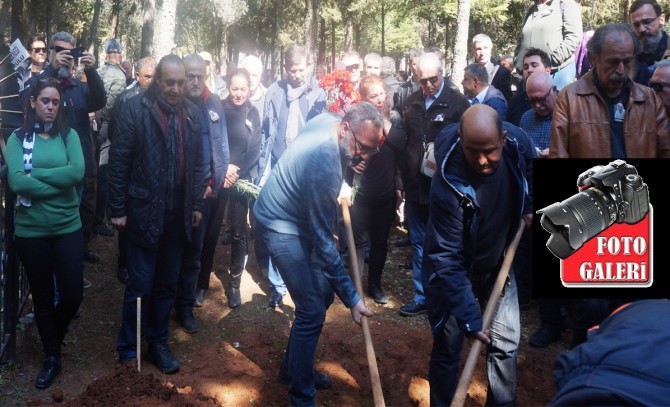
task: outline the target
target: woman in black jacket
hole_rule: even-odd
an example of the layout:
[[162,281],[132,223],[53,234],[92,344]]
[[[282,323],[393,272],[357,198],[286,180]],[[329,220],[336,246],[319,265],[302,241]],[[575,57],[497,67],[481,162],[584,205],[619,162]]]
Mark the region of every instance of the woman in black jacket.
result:
[[225,99],[223,104],[227,126],[230,156],[230,162],[223,186],[228,196],[228,210],[232,237],[231,260],[229,271],[230,275],[230,281],[227,293],[228,303],[232,309],[241,306],[240,287],[240,282],[247,258],[247,238],[248,230],[247,217],[249,206],[249,199],[234,188],[233,186],[238,179],[253,181],[258,175],[258,163],[260,155],[261,139],[261,130],[260,117],[258,111],[249,101],[249,73],[244,69],[236,69],[229,74],[228,86],[229,96]]
[[352,198],[353,204],[351,209],[352,225],[359,266],[359,270],[363,270],[364,251],[369,242],[370,250],[368,268],[368,278],[367,293],[377,303],[384,304],[389,301],[381,287],[381,278],[387,255],[387,242],[396,207],[396,188],[396,177],[398,159],[405,145],[406,138],[398,119],[391,117],[391,104],[382,81],[377,75],[368,75],[361,80],[360,88],[361,100],[369,102],[378,108],[384,119],[384,138],[378,153],[369,158],[364,172],[360,174],[351,174],[354,170],[350,169],[349,179],[353,177],[353,187],[356,191]]

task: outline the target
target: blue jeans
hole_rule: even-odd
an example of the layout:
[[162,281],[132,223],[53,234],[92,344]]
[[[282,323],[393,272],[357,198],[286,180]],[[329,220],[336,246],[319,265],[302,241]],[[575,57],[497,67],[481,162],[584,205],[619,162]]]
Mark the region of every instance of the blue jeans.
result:
[[[486,352],[488,387],[486,405],[492,406],[514,405],[516,398],[517,354],[520,337],[520,318],[517,295],[516,281],[511,271],[490,325],[491,344],[487,346]],[[459,379],[460,360],[463,346],[464,334],[458,326],[455,317],[451,316],[442,330],[433,337],[433,345],[429,367],[430,399],[431,406],[447,406],[451,404]],[[473,291],[487,294],[491,286],[479,287],[473,281]],[[480,307],[485,308],[485,304],[483,300]],[[479,299],[484,295],[480,294]]]
[[141,317],[142,333],[146,333],[146,337],[149,344],[165,343],[168,338],[169,317],[175,301],[183,247],[185,242],[185,235],[183,210],[179,208],[166,215],[164,229],[157,245],[149,247],[144,247],[134,244],[130,235],[127,250],[129,279],[125,289],[122,316],[122,323],[117,342],[117,349],[121,361],[136,357],[136,326],[137,298],[142,297],[142,313]]
[[311,240],[300,236],[278,233],[267,229],[257,223],[256,239],[267,252],[281,274],[295,305],[295,318],[290,334],[286,351],[280,368],[289,375],[289,397],[291,406],[315,406],[316,393],[314,363],[318,340],[325,320],[327,308],[331,305],[334,299],[334,292],[323,274],[311,260],[312,244]]
[[406,200],[405,205],[407,213],[407,222],[409,230],[409,235],[412,246],[413,259],[412,264],[413,273],[412,277],[416,292],[414,296],[413,301],[421,304],[425,304],[425,296],[422,283],[422,274],[421,270],[422,266],[423,249],[423,245],[429,214],[429,205]]
[[201,268],[201,259],[207,224],[212,214],[215,201],[212,197],[204,200],[202,214],[202,218],[199,227],[192,230],[191,242],[184,245],[181,267],[177,291],[177,296],[175,304],[175,309],[184,308],[193,308],[195,300],[195,293],[199,275]]
[[559,91],[566,86],[571,83],[575,81],[576,77],[576,66],[574,60],[572,62],[561,69],[552,74],[553,79],[556,86]]

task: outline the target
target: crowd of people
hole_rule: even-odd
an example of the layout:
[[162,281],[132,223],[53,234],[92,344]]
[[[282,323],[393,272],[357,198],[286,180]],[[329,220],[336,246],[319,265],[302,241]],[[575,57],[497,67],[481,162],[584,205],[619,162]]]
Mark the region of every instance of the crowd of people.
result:
[[[411,48],[407,54],[408,78],[402,78],[392,57],[346,51],[331,69],[346,72],[354,98],[337,113],[329,111],[327,94],[320,82],[330,71],[326,65],[316,65],[305,47],[293,43],[283,54],[283,79],[263,84],[263,61],[251,54],[229,69],[225,78],[216,75],[213,57],[208,52],[140,59],[130,71],[119,39],[106,41],[101,67],[88,51],[74,59],[75,38],[66,32],[27,41],[32,65],[18,75],[25,109],[24,124],[8,139],[7,156],[9,186],[16,195],[16,245],[30,282],[36,321],[47,359],[35,382],[38,389],[48,388],[61,369],[60,345],[90,283],[84,277],[84,263],[101,261],[89,245],[94,234],[118,238],[118,278],[125,288],[117,351],[121,363],[132,363],[138,356],[137,329],[148,346],[148,357],[164,374],[179,371],[179,361],[168,347],[169,321],[172,311],[185,331],[194,334],[200,329],[193,309],[204,305],[221,232],[230,234],[231,253],[225,280],[229,308],[242,306],[240,283],[248,259],[251,229],[257,264],[269,278],[268,306],[282,307],[287,293],[295,305],[295,318],[277,379],[287,385],[291,405],[315,405],[316,390],[331,387],[331,378],[313,369],[318,339],[335,293],[350,310],[355,323],[372,314],[347,275],[346,245],[354,245],[359,271],[368,257],[366,294],[377,304],[388,304],[383,275],[391,226],[396,218],[405,224],[412,253],[413,299],[397,311],[407,318],[427,313],[434,337],[429,369],[431,405],[449,405],[456,389],[464,336],[478,339],[487,345],[488,404],[515,404],[517,357],[520,338],[520,309],[529,307],[532,290],[532,160],[548,158],[669,158],[670,68],[665,18],[655,0],[635,0],[630,7],[630,24],[607,24],[584,36],[579,9],[574,0],[537,0],[526,14],[515,54],[493,58],[493,40],[483,32],[472,37],[470,63],[461,78],[449,78],[440,49]],[[601,300],[539,300],[541,327],[529,338],[532,346],[545,347],[561,337],[567,311],[573,322],[573,348],[586,341],[586,328],[604,319],[613,306]],[[481,312],[519,224],[527,227],[491,325],[484,328]],[[350,203],[354,241],[347,242],[337,204]],[[243,182],[259,186],[260,194],[252,199],[235,186]],[[137,327],[137,298],[143,299],[141,325]],[[581,45],[590,69],[582,70]]]

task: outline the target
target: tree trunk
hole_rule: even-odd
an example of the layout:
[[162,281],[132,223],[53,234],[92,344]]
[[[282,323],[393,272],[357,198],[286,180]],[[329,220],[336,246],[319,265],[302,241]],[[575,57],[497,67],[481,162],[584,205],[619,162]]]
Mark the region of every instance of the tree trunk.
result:
[[316,53],[317,38],[318,18],[319,0],[305,0],[305,41],[304,39],[305,46],[308,51],[309,55],[315,55]]
[[319,38],[318,53],[317,64],[324,64],[326,56],[326,25],[325,20],[321,17],[319,28]]
[[228,27],[222,24],[221,28],[220,45],[219,54],[219,58],[221,62],[221,76],[227,76],[228,66],[228,55],[229,51],[228,46]]
[[8,42],[9,43],[13,42],[17,38],[22,40],[26,37],[25,28],[23,24],[22,18],[23,14],[23,0],[11,0],[11,19],[12,23],[11,30],[11,37]]
[[97,56],[98,46],[96,39],[97,39],[97,32],[100,18],[101,0],[96,0],[94,4],[93,16],[87,44],[89,47],[88,51],[92,53]]
[[[0,27],[6,27],[9,21],[10,11],[10,0],[4,0],[0,9]],[[11,43],[11,41],[5,41],[5,29],[0,30],[0,46],[4,45],[7,43]]]
[[271,59],[270,63],[271,75],[271,82],[276,79],[281,77],[279,71],[281,70],[280,66],[281,62],[278,63],[277,56],[277,52],[276,39],[278,35],[279,15],[279,0],[274,0],[274,12],[272,28],[272,33],[270,51],[269,55]]
[[[50,36],[54,33],[53,31],[54,13],[54,9],[53,2],[49,0],[44,0],[46,7],[46,37],[47,43],[50,39]],[[49,45],[51,44],[46,44]]]
[[143,23],[141,37],[141,45],[140,56],[141,58],[153,55],[153,40],[155,27],[154,24],[156,12],[155,7],[155,0],[143,0]]
[[112,38],[120,38],[119,34],[120,14],[122,8],[119,0],[114,0],[111,11],[111,25],[113,28],[112,34]]
[[453,56],[451,68],[451,75],[450,79],[462,90],[461,80],[467,60],[468,41],[468,35],[471,0],[458,0],[458,6],[456,26],[457,28],[453,51]]
[[175,46],[175,32],[176,16],[177,0],[163,0],[156,12],[155,31],[152,44],[154,51],[154,57],[159,61],[162,57],[171,53]]
[[350,18],[347,18],[345,25],[344,42],[344,49],[345,51],[349,51],[353,50],[353,25]]
[[336,61],[336,52],[335,37],[336,25],[334,21],[331,30],[331,53],[330,70],[332,71],[335,65]]
[[381,3],[381,57],[385,56],[385,4],[384,0],[382,0]]

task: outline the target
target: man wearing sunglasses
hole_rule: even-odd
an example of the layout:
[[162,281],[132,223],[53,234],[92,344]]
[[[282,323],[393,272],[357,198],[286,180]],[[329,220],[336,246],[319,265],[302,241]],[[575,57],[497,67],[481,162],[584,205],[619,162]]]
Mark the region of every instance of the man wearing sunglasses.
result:
[[667,127],[667,118],[664,105],[651,89],[630,80],[628,74],[639,50],[639,43],[633,31],[628,25],[615,23],[599,27],[587,46],[593,67],[586,75],[560,91],[554,107],[549,156],[553,158],[670,158],[670,139]]
[[47,52],[46,43],[43,37],[37,35],[30,38],[27,42],[27,49],[30,55],[29,59],[30,65],[26,66],[22,64],[17,69],[17,73],[19,77],[19,90],[23,89],[24,85],[32,76],[40,74],[44,68],[46,62]]
[[642,47],[640,52],[636,57],[634,69],[634,81],[647,86],[654,70],[654,63],[662,59],[665,52],[669,49],[670,39],[667,34],[663,29],[665,22],[665,16],[662,12],[661,6],[654,0],[635,0],[629,8],[630,24],[641,43]]
[[[657,96],[661,99],[665,107],[666,115],[670,116],[670,59],[665,59],[657,62],[655,65],[655,69],[651,79],[649,85],[655,92]],[[669,128],[670,126],[670,119],[669,121]]]
[[201,221],[207,180],[203,171],[203,134],[202,111],[185,97],[187,78],[184,63],[177,55],[169,54],[160,60],[153,80],[146,91],[125,101],[116,119],[108,166],[109,198],[109,209],[112,226],[127,232],[127,257],[128,279],[124,295],[121,328],[116,342],[120,362],[132,362],[137,356],[136,326],[137,298],[142,298],[143,329],[148,345],[148,358],[164,373],[175,373],[179,368],[179,362],[172,354],[168,346],[169,318],[175,301],[183,249],[190,242]]
[[421,280],[422,244],[429,214],[429,196],[431,179],[422,174],[420,170],[422,157],[427,143],[434,142],[436,135],[449,124],[458,122],[461,116],[470,105],[466,97],[458,91],[453,89],[451,81],[443,77],[443,68],[437,55],[428,51],[418,58],[417,69],[417,80],[421,88],[407,99],[403,119],[403,124],[407,138],[406,150],[401,158],[401,173],[403,182],[407,220],[410,239],[413,249],[413,280],[416,291],[411,302],[400,307],[399,313],[404,316],[414,316],[426,312],[425,297]]
[[[45,65],[44,70],[38,75],[33,75],[21,93],[21,99],[25,98],[29,93],[29,89],[35,81],[42,79],[57,78],[61,84],[62,90],[61,99],[68,125],[76,131],[80,138],[85,162],[85,178],[77,189],[80,200],[80,214],[84,239],[83,248],[84,260],[91,263],[99,262],[99,257],[89,248],[95,215],[96,197],[97,163],[95,159],[95,150],[89,114],[105,107],[106,103],[106,96],[103,81],[96,70],[96,60],[92,54],[84,51],[78,61],[69,53],[76,47],[76,39],[68,32],[58,32],[51,37],[49,63]],[[72,72],[75,64],[83,64],[86,82],[72,77]]]

